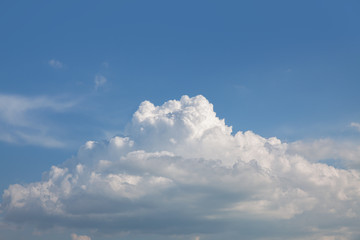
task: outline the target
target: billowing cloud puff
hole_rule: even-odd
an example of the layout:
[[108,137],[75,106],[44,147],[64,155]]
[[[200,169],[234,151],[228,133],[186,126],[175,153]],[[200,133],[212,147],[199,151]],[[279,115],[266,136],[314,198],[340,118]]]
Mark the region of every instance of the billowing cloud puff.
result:
[[42,181],[25,185],[16,184],[10,186],[3,194],[2,210],[6,220],[18,223],[30,223],[42,228],[56,226],[96,229],[101,232],[126,232],[131,234],[184,235],[191,234],[199,239],[201,234],[210,239],[232,239],[240,234],[246,238],[265,240],[267,236],[292,239],[350,239],[358,237],[358,226],[360,210],[360,179],[358,170],[348,169],[338,169],[325,164],[310,162],[300,155],[288,153],[286,144],[275,138],[264,138],[250,131],[233,133],[232,129],[216,116],[212,105],[202,96],[193,97],[183,96],[179,101],[171,100],[160,106],[154,106],[151,102],[145,101],[140,105],[126,131],[126,136],[116,136],[107,141],[89,141],[81,147],[77,155],[60,166],[53,166]]

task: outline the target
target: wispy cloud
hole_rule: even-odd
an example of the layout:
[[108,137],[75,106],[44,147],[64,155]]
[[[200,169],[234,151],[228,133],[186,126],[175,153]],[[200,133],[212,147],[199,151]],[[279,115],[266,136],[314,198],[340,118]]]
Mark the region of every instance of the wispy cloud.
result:
[[290,143],[288,145],[287,151],[292,154],[298,154],[306,157],[309,161],[314,162],[328,162],[337,165],[336,167],[344,167],[349,168],[360,169],[360,143],[354,141],[336,140],[328,138],[323,139],[318,139],[310,141],[298,141]]
[[354,122],[353,121],[350,125],[350,126],[355,128],[356,130],[360,132],[360,123]]
[[61,147],[64,145],[61,141],[57,140],[50,135],[48,128],[39,117],[40,113],[45,112],[62,112],[76,105],[74,101],[63,101],[45,96],[37,97],[28,97],[16,95],[12,95],[0,94],[0,141],[3,141],[13,143],[19,143],[37,145],[48,147]]
[[105,68],[109,68],[109,63],[105,61],[102,63],[102,66]]
[[60,69],[64,67],[63,63],[55,59],[52,59],[48,61],[48,64],[52,67],[58,69]]
[[95,76],[94,81],[95,86],[95,90],[99,90],[97,89],[101,87],[105,84],[106,84],[107,80],[103,75],[99,74]]

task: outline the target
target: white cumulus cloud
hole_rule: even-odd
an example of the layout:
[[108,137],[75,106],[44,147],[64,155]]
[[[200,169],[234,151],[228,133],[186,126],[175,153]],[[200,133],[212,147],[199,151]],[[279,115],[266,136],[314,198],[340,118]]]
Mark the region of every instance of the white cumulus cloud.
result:
[[232,128],[226,125],[224,119],[219,119],[207,99],[202,96],[192,97],[184,96],[179,100],[171,100],[158,107],[148,101],[141,103],[126,131],[126,136],[116,136],[106,141],[89,141],[80,148],[76,156],[60,166],[53,166],[41,182],[10,185],[3,195],[2,210],[6,220],[19,224],[31,224],[41,228],[55,226],[88,229],[96,229],[101,232],[121,232],[129,234],[149,234],[169,237],[185,235],[192,236],[207,235],[206,239],[234,239],[235,235],[249,239],[322,239],[334,235],[334,228],[347,229],[346,234],[348,240],[359,236],[358,226],[360,210],[360,173],[354,169],[338,169],[327,164],[310,162],[302,156],[288,151],[288,145],[275,138],[264,138],[250,131],[232,133]]

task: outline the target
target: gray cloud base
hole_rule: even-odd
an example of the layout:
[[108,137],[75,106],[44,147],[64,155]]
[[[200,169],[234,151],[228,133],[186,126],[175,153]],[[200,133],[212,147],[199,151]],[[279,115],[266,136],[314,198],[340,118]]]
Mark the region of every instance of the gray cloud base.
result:
[[54,165],[42,181],[25,185],[10,185],[4,193],[1,208],[6,220],[20,224],[33,224],[39,228],[58,226],[72,228],[95,229],[100,232],[112,233],[125,232],[135,235],[152,234],[163,236],[183,236],[195,234],[205,235],[207,239],[232,239],[237,236],[254,239],[274,239],[284,237],[291,239],[354,239],[360,236],[355,222],[359,222],[360,185],[359,172],[353,169],[339,169],[323,164],[310,162],[298,154],[289,154],[287,150],[288,146],[276,138],[264,138],[249,131],[232,134],[232,129],[222,120],[217,118],[212,105],[202,96],[193,97],[183,96],[179,101],[171,100],[158,107],[147,101],[143,102],[133,116],[125,137],[117,136],[102,142],[89,141],[79,149],[77,156],[57,167]]

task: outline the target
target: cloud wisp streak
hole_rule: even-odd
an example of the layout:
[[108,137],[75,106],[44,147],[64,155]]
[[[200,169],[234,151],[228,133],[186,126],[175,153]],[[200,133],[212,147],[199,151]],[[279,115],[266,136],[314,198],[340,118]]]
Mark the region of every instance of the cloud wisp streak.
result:
[[360,123],[354,122],[353,122],[349,125],[354,128],[358,131],[360,132]]
[[45,96],[37,97],[27,97],[16,95],[12,95],[0,94],[0,141],[3,141],[11,143],[15,143],[37,145],[48,147],[64,147],[63,143],[50,135],[47,126],[36,117],[42,112],[62,112],[67,110],[75,105],[75,102],[71,101],[63,101]]
[[354,169],[338,169],[326,164],[310,162],[300,155],[288,153],[288,145],[275,138],[264,138],[250,131],[232,133],[232,128],[226,125],[224,120],[217,117],[212,105],[202,96],[192,97],[184,96],[179,101],[171,100],[158,107],[145,100],[135,113],[126,131],[126,136],[116,136],[107,141],[89,141],[79,149],[78,155],[60,166],[53,166],[41,182],[30,183],[25,185],[15,184],[5,190],[1,207],[6,221],[18,224],[31,224],[39,228],[61,227],[94,230],[105,233],[149,234],[168,237],[194,236],[198,239],[232,239],[236,236],[252,239],[337,239],[340,235],[350,239],[359,237],[358,223],[360,210],[359,172]]
[[92,239],[88,236],[84,235],[78,235],[74,233],[72,234],[71,235],[71,239],[74,240],[90,240]]
[[360,143],[353,141],[341,141],[328,138],[323,139],[319,139],[311,141],[299,141],[293,142],[288,144],[288,152],[291,154],[297,154],[301,155],[311,162],[326,162],[332,164],[338,165],[338,167],[349,169],[360,169]]
[[61,62],[55,59],[51,59],[51,61],[50,59],[48,63],[52,68],[59,69],[60,69],[64,67],[64,64]]
[[103,75],[102,75],[99,74],[95,76],[94,81],[95,86],[95,90],[97,90],[101,87],[102,87],[106,84],[107,80]]

